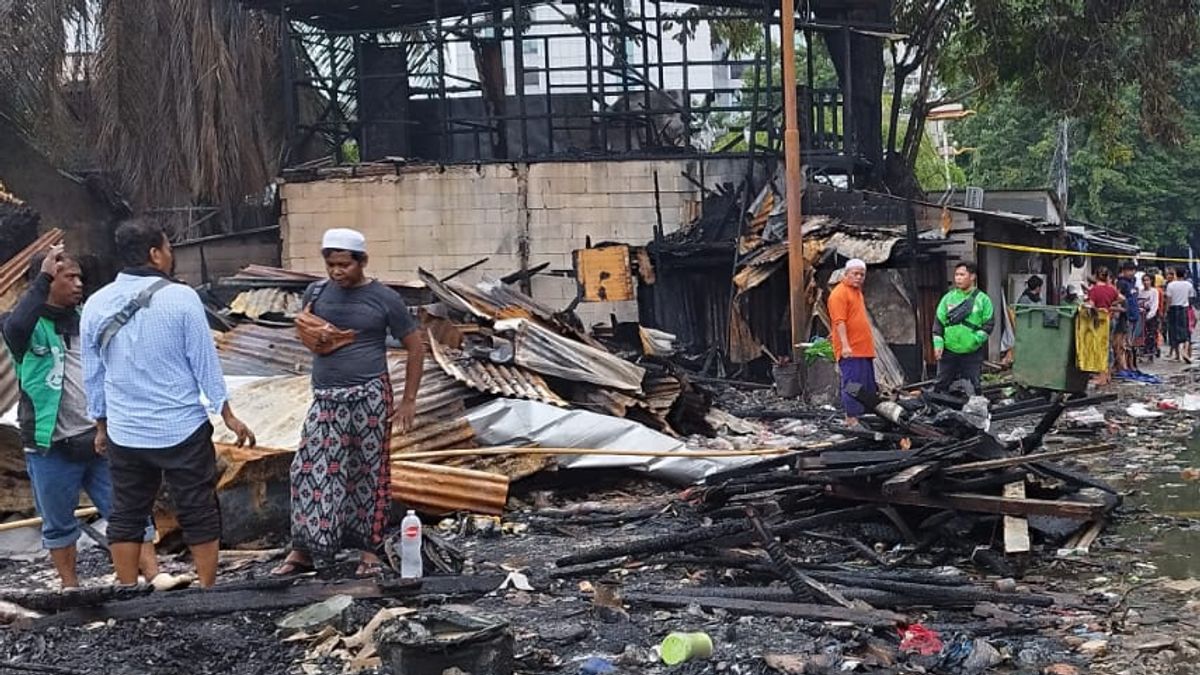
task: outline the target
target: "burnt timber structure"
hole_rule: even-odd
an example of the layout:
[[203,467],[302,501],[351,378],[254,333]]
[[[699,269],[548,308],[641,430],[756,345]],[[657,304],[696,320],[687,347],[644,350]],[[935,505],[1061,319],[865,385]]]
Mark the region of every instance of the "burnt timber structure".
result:
[[[528,0],[443,0],[398,2],[383,0],[241,0],[246,6],[279,14],[286,36],[283,45],[285,102],[288,125],[285,166],[294,167],[314,158],[332,157],[340,163],[391,159],[440,164],[520,161],[599,160],[747,155],[772,161],[783,152],[778,5],[768,0],[695,0],[689,2],[586,0],[535,3]],[[858,40],[878,40],[891,26],[861,20],[856,0],[811,2],[811,14],[798,17],[797,32],[803,34],[799,90],[804,161],[809,175],[861,176],[877,168],[871,141],[862,144],[855,120],[856,87],[851,46]],[[690,35],[716,21],[754,27],[761,32],[760,47],[750,56],[689,53]],[[814,50],[826,49],[841,76],[835,86],[816,81]],[[730,83],[695,77],[697,69],[728,66],[741,76]],[[581,59],[557,59],[565,40],[585,43]],[[473,61],[473,68],[449,69],[448,58],[452,51]]]

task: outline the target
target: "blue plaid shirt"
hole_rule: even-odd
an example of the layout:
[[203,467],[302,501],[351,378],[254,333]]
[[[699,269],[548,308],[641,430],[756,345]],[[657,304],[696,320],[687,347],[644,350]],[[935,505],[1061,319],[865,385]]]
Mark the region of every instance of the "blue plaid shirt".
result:
[[165,448],[178,445],[209,420],[200,392],[210,401],[209,410],[218,413],[228,398],[216,349],[199,295],[187,285],[173,284],[157,291],[147,307],[141,310],[114,336],[102,353],[97,340],[101,327],[141,291],[161,277],[122,274],[87,300],[80,320],[84,378],[90,418],[107,419],[109,439],[127,448]]

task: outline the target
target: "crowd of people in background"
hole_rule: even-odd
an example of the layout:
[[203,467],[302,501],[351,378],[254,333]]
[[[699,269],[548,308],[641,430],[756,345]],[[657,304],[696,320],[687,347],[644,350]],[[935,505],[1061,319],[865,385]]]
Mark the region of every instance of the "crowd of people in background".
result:
[[1194,306],[1197,293],[1185,267],[1149,268],[1141,270],[1132,262],[1122,263],[1115,281],[1106,267],[1099,267],[1084,299],[1085,305],[1109,311],[1112,340],[1112,368],[1099,379],[1103,385],[1111,376],[1126,377],[1138,373],[1139,360],[1151,361],[1162,357],[1165,349],[1167,359],[1189,363],[1192,359],[1192,335],[1197,321]]

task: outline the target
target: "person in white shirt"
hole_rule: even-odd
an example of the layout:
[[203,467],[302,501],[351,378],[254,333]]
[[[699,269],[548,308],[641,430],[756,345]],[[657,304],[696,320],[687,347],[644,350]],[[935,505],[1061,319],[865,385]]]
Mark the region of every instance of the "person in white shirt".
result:
[[1145,323],[1142,354],[1152,360],[1158,355],[1159,315],[1159,291],[1154,285],[1155,274],[1146,273],[1141,276],[1138,297]]
[[1170,356],[1191,363],[1192,351],[1188,310],[1197,293],[1191,282],[1186,280],[1186,270],[1181,267],[1168,270],[1165,294],[1167,299],[1167,325],[1168,341],[1171,349]]

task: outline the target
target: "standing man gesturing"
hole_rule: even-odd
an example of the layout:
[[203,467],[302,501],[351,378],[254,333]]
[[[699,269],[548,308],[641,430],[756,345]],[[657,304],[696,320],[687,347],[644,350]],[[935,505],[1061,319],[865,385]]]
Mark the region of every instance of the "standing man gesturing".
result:
[[255,444],[254,434],[233,414],[203,305],[193,288],[171,281],[174,261],[171,245],[162,227],[146,218],[124,221],[116,230],[116,246],[125,266],[115,281],[99,290],[85,305],[81,321],[84,375],[89,414],[97,423],[97,450],[109,452],[115,502],[107,534],[119,583],[136,584],[138,553],[145,525],[164,478],[170,489],[185,542],[191,551],[202,588],[215,584],[221,524],[216,492],[217,471],[211,424],[200,394],[208,399],[210,411],[220,411],[226,426],[237,436],[238,444]]
[[[380,553],[390,500],[390,439],[394,419],[402,431],[407,431],[413,422],[418,391],[424,367],[424,347],[418,327],[398,293],[364,274],[368,259],[364,236],[356,230],[336,228],[324,232],[321,251],[329,278],[313,283],[305,292],[296,324],[301,340],[315,354],[312,373],[313,402],[303,426],[301,444],[290,469],[292,552],[271,573],[280,576],[311,570],[316,562],[328,562],[343,549],[357,549],[362,553],[355,576],[370,577],[382,572]],[[388,372],[386,338],[388,334],[402,342],[407,354],[404,391],[400,403],[393,408],[393,391]]]
[[990,298],[977,287],[977,268],[973,262],[959,262],[954,269],[954,286],[939,302],[933,327],[933,344],[935,357],[938,361],[936,390],[947,392],[953,382],[962,379],[971,382],[976,394],[980,392],[982,364],[985,358],[988,338],[994,326],[994,309]]

